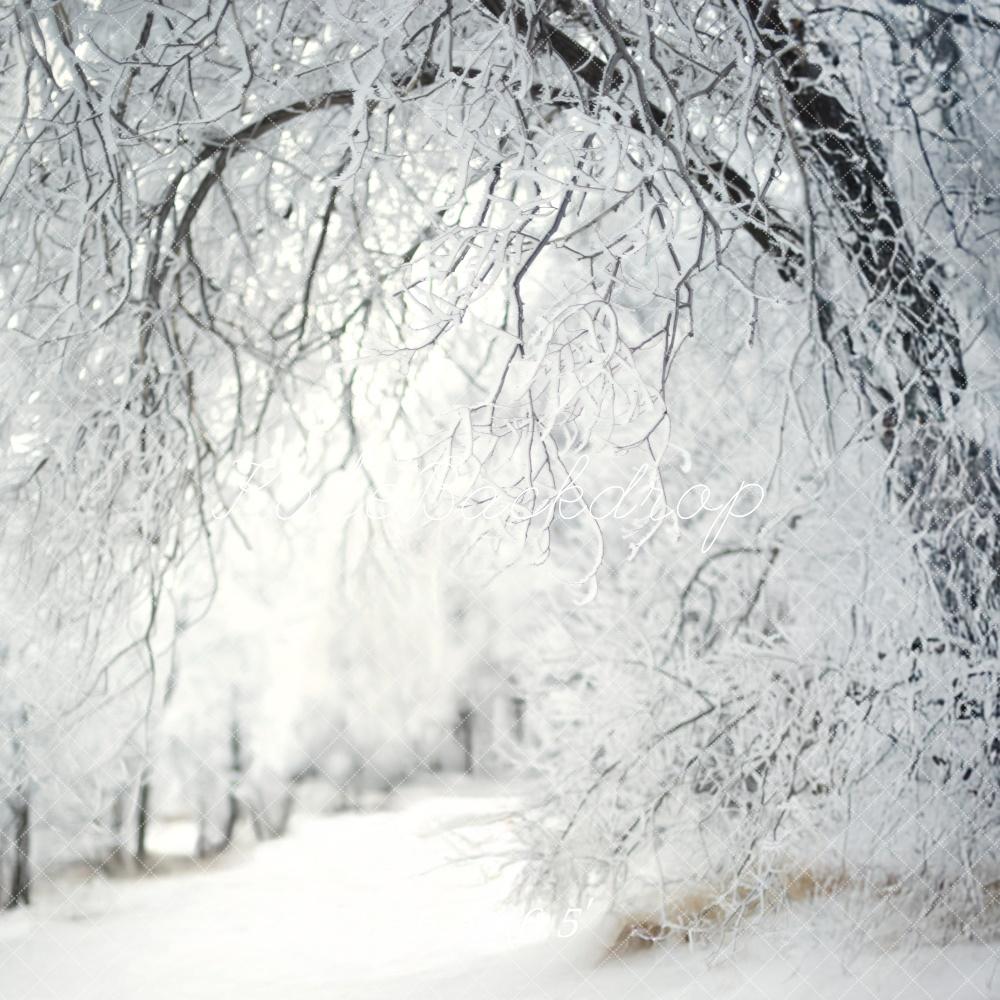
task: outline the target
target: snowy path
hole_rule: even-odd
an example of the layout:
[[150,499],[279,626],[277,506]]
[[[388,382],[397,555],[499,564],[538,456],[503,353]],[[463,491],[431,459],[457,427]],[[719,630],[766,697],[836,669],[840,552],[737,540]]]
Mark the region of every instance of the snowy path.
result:
[[35,910],[0,917],[0,1000],[399,1000],[737,1000],[882,998],[956,1000],[1000,996],[1000,976],[988,948],[971,946],[896,956],[861,957],[849,973],[820,946],[776,950],[758,947],[706,968],[704,957],[684,947],[662,948],[623,962],[600,962],[600,948],[590,933],[558,940],[546,926],[502,905],[508,883],[482,865],[444,866],[458,845],[441,825],[487,803],[466,797],[417,799],[398,811],[302,820],[292,836],[207,872],[91,884],[62,903],[52,890]]

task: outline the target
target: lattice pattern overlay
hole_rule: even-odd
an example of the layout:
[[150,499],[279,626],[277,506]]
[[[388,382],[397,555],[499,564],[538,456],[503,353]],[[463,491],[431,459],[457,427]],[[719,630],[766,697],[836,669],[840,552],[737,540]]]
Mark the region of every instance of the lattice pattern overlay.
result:
[[996,372],[1000,7],[949,0],[705,0],[16,0],[0,8],[0,447],[0,999],[350,998],[981,997],[1000,996],[995,950],[1000,912],[1000,482]]

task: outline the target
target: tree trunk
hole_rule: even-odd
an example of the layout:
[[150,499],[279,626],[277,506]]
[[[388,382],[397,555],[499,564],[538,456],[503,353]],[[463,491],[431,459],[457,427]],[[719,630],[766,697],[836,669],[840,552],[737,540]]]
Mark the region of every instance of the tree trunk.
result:
[[[152,818],[152,768],[151,764],[144,768],[141,775],[137,802],[135,859],[144,865],[148,857],[147,840],[148,828]],[[173,645],[171,651],[170,667],[165,688],[162,709],[166,710],[177,687],[179,675],[178,639],[187,626],[183,617],[178,617],[175,627]]]
[[148,771],[144,771],[140,781],[137,805],[136,836],[136,843],[135,858],[144,865],[148,858],[147,837],[149,824],[152,816],[152,786]]
[[230,765],[231,769],[228,799],[228,811],[225,826],[223,830],[223,839],[220,849],[225,849],[232,841],[240,813],[240,803],[237,791],[237,786],[244,772],[243,747],[242,733],[238,718],[234,716],[230,731]]
[[[801,21],[784,24],[775,1],[746,0],[746,9],[757,26],[764,55],[772,57],[800,131],[791,136],[807,175],[833,194],[842,219],[840,249],[867,294],[872,319],[852,332],[845,323],[839,329],[832,304],[819,302],[819,328],[845,380],[852,381],[880,428],[880,440],[889,456],[889,489],[898,502],[905,507],[940,602],[944,628],[962,648],[991,656],[997,652],[996,612],[1000,609],[1000,469],[992,451],[950,424],[967,385],[958,324],[940,287],[936,262],[917,253],[905,228],[902,209],[890,183],[883,152],[861,122],[827,86],[828,71],[807,58]],[[889,359],[876,363],[880,343]]]
[[526,719],[527,703],[526,699],[520,695],[516,695],[511,698],[512,714],[513,714],[512,725],[512,732],[514,740],[518,745],[523,744],[526,732],[525,719]]
[[30,902],[31,873],[30,868],[30,835],[31,829],[30,802],[26,792],[22,792],[11,806],[13,815],[13,864],[10,893],[4,904],[6,909],[12,909],[18,906],[27,906]]
[[465,706],[460,710],[458,722],[454,731],[455,737],[463,752],[463,772],[468,775],[473,774],[475,763],[473,751],[473,726],[475,711],[471,706]]

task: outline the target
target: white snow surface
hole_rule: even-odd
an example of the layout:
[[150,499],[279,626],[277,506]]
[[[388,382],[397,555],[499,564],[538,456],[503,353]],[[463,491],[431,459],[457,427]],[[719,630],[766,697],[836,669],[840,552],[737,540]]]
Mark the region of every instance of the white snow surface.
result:
[[[391,810],[299,818],[285,840],[233,851],[211,867],[136,879],[46,880],[35,907],[0,916],[0,1000],[395,1000],[846,1000],[968,1000],[1000,996],[997,952],[985,944],[865,950],[846,957],[806,921],[774,938],[756,933],[723,953],[681,944],[665,945],[622,959],[607,960],[601,920],[584,920],[577,933],[506,904],[515,872],[483,857],[505,840],[505,821],[482,822],[470,830],[461,824],[469,815],[491,816],[517,803],[467,790],[463,793],[406,793]],[[160,828],[159,850],[169,851],[182,828]],[[454,864],[471,846],[480,859]]]

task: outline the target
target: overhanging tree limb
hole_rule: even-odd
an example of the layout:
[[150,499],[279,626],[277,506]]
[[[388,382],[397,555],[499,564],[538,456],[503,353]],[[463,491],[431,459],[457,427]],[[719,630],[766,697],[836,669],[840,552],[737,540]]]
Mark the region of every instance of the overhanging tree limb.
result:
[[[1000,467],[992,450],[953,427],[953,414],[968,385],[957,318],[948,304],[935,261],[917,251],[907,231],[903,208],[893,188],[883,151],[843,100],[829,89],[825,68],[808,57],[802,22],[784,22],[774,0],[730,0],[748,18],[758,62],[771,71],[798,129],[788,138],[797,145],[805,169],[829,191],[844,224],[836,226],[838,247],[867,295],[869,307],[886,314],[884,332],[868,322],[858,331],[837,320],[832,302],[819,302],[820,326],[826,342],[848,357],[859,391],[881,423],[880,439],[889,454],[889,490],[908,511],[918,548],[925,556],[948,630],[959,640],[994,653],[998,646],[996,618],[1000,612]],[[783,279],[801,284],[806,282],[802,235],[757,198],[744,176],[718,160],[700,163],[689,156],[688,173],[703,190],[743,211],[742,229],[777,262]],[[496,21],[506,21],[532,50],[554,53],[592,96],[603,94],[608,86],[623,87],[626,82],[613,67],[536,12],[530,18],[523,4],[499,0],[479,0],[480,6]],[[636,110],[624,114],[634,130],[666,140],[667,114],[651,100],[642,84],[642,72],[597,6],[598,19],[631,69],[639,96]],[[878,412],[866,390],[873,388],[885,407]],[[888,347],[890,363],[878,358],[880,342]]]
[[[762,249],[775,259],[783,276],[792,280],[804,266],[801,237],[797,230],[761,199],[743,175],[729,165],[717,159],[701,160],[690,155],[685,165],[691,177],[704,192],[727,204],[742,215],[741,227]],[[599,96],[607,85],[622,86],[625,80],[605,61],[553,25],[542,14],[529,19],[522,4],[498,0],[479,0],[481,7],[496,21],[507,19],[518,36],[536,51],[547,50],[558,57],[575,79],[595,97]],[[640,108],[628,113],[628,123],[637,131],[647,134],[668,127],[668,115],[656,103],[646,100]]]

